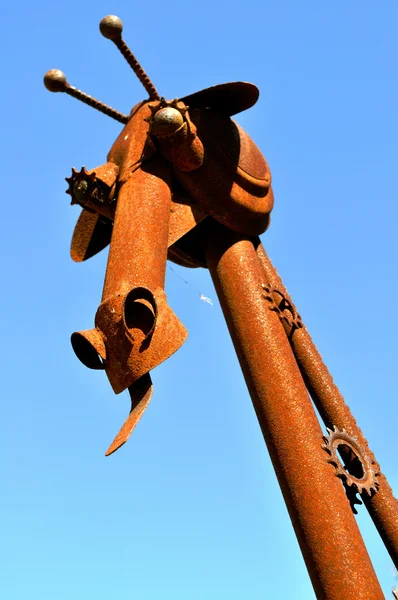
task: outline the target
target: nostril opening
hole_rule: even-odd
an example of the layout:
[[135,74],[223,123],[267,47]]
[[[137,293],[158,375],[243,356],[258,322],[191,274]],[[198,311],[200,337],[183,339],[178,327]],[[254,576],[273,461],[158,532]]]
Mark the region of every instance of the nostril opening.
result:
[[125,320],[126,326],[130,329],[140,329],[146,336],[150,332],[154,324],[155,317],[152,308],[148,302],[141,299],[137,299],[125,306]]
[[124,318],[126,327],[131,331],[133,337],[140,332],[146,337],[151,334],[155,325],[157,310],[156,304],[153,296],[151,292],[145,288],[137,288],[132,290],[126,297],[124,307]]
[[105,369],[104,359],[100,355],[95,347],[85,336],[78,332],[72,334],[71,339],[71,343],[74,351],[79,360],[87,367],[91,369],[101,370]]

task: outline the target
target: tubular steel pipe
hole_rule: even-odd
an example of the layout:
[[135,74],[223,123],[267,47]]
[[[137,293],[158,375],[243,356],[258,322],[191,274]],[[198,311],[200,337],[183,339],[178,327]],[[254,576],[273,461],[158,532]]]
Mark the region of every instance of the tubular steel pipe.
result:
[[207,237],[206,258],[253,403],[301,549],[317,598],[324,600],[383,600],[383,594],[340,481],[335,476],[334,468],[327,462],[322,445],[322,432],[286,335],[278,316],[264,298],[264,273],[252,241],[215,224]]
[[153,290],[164,287],[170,214],[171,194],[169,186],[169,174],[162,162],[153,160],[149,170],[136,169],[128,178],[119,191],[117,209],[114,224],[103,293],[103,300],[125,288],[129,290],[136,285],[143,285]]
[[[345,429],[347,433],[356,438],[367,453],[377,464],[376,460],[368,447],[368,443],[340,392],[305,326],[304,325],[289,336],[290,343],[308,390],[326,426],[331,429],[335,426],[340,430]],[[398,567],[398,501],[394,496],[385,476],[381,472],[378,477],[379,485],[378,492],[370,496],[365,493],[361,496],[376,527],[397,569]],[[294,305],[276,270],[273,266],[263,246],[259,243],[257,253],[269,284],[275,289],[279,290],[293,307]]]

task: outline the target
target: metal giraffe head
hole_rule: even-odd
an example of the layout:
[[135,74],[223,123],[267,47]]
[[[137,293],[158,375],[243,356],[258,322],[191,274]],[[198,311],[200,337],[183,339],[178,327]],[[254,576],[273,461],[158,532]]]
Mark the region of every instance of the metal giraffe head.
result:
[[221,84],[178,99],[168,101],[161,97],[153,84],[122,38],[122,23],[116,16],[106,16],[100,23],[100,33],[115,44],[146,90],[148,97],[134,106],[127,117],[70,85],[62,71],[51,70],[44,77],[45,86],[52,92],[64,92],[122,123],[124,127],[108,154],[106,163],[92,170],[74,169],[67,181],[73,204],[79,204],[82,210],[72,237],[71,254],[74,261],[82,262],[111,244],[102,299],[95,318],[95,328],[73,333],[71,342],[76,355],[88,368],[105,370],[115,394],[128,388],[131,398],[131,413],[106,454],[111,454],[126,441],[148,404],[152,393],[152,384],[149,372],[180,348],[188,333],[168,305],[164,290],[166,258],[188,267],[206,266],[203,241],[206,236],[206,224],[215,219],[230,229],[251,236],[259,235],[268,227],[273,201],[270,171],[264,158],[252,139],[229,117],[252,106],[260,95],[256,86],[243,82]]

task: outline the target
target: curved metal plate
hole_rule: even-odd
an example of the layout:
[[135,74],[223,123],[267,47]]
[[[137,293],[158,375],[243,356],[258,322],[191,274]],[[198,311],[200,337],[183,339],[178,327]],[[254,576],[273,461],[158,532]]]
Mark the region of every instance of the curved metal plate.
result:
[[93,213],[83,209],[76,224],[72,238],[70,251],[71,257],[75,262],[81,262],[86,260],[98,253],[110,243],[113,227],[111,221],[102,216],[97,213]]
[[131,410],[126,420],[110,446],[104,456],[109,456],[118,450],[123,445],[126,443],[132,432],[148,406],[153,392],[153,385],[149,373],[147,373],[128,388],[131,400]]
[[255,85],[247,82],[231,82],[210,87],[179,99],[187,104],[190,108],[210,108],[231,116],[250,108],[257,102],[259,95],[259,90]]

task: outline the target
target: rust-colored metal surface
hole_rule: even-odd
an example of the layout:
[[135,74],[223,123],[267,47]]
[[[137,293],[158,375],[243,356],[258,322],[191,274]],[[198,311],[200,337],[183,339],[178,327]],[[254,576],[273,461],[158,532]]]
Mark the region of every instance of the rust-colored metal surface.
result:
[[334,473],[333,467],[327,463],[322,445],[322,432],[309,398],[302,378],[278,315],[270,306],[263,293],[264,273],[251,240],[215,226],[208,234],[207,261],[253,403],[304,558],[318,598],[354,600],[384,598],[382,594],[363,542],[341,485]]
[[[361,497],[385,544],[397,569],[398,567],[398,501],[394,496],[386,478],[380,471],[380,467],[369,447],[368,443],[334,381],[301,319],[297,319],[297,311],[282,281],[266,253],[262,245],[258,240],[257,245],[257,253],[266,277],[273,290],[278,290],[279,298],[283,298],[289,309],[283,311],[287,322],[299,321],[300,326],[293,328],[289,335],[289,341],[309,392],[326,426],[330,429],[336,428],[347,433],[356,443],[359,450],[356,455],[360,454],[364,457],[361,462],[364,481],[372,472],[378,474],[370,487],[374,490],[370,493],[362,493]],[[354,503],[360,486],[351,484],[351,498]],[[345,469],[346,475],[341,471],[336,471],[342,480],[349,478],[349,472]]]
[[[123,23],[116,16],[107,16],[100,22],[101,33],[115,44],[144,87],[149,97],[135,105],[126,117],[70,85],[61,71],[50,70],[43,81],[51,92],[65,92],[124,124],[103,165],[93,169],[72,169],[67,192],[82,209],[72,237],[71,258],[81,263],[110,245],[109,255],[101,303],[97,310],[93,328],[72,334],[72,347],[83,364],[92,369],[104,370],[115,393],[128,389],[131,401],[130,413],[105,454],[110,455],[126,442],[151,400],[153,389],[150,371],[173,354],[184,342],[188,333],[167,302],[164,285],[167,258],[186,267],[209,267],[273,464],[317,597],[326,600],[378,600],[384,598],[354,518],[360,495],[394,561],[398,562],[398,504],[375,458],[323,362],[289,296],[257,236],[267,231],[274,200],[269,167],[260,150],[231,116],[252,106],[258,99],[258,88],[244,81],[224,84],[168,101],[161,96],[122,38]],[[322,431],[308,392],[327,428]]]

